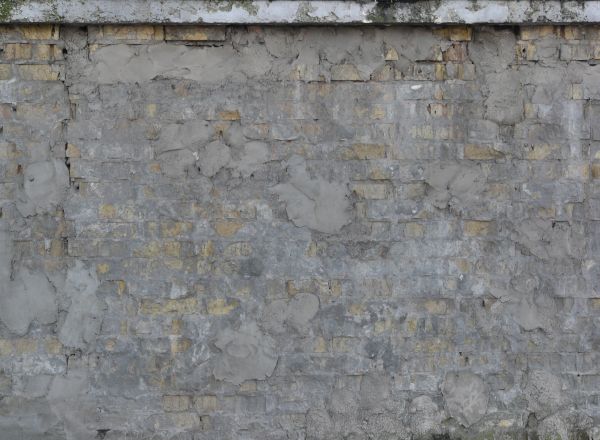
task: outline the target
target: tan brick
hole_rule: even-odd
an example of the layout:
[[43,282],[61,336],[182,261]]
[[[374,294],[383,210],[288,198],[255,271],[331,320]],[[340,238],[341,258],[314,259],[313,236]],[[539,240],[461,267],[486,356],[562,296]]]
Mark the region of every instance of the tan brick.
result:
[[405,234],[407,237],[414,238],[422,237],[424,235],[425,227],[421,224],[414,222],[410,222],[405,225]]
[[464,148],[464,158],[471,160],[493,160],[504,157],[504,154],[490,146],[483,146],[471,144],[467,144]]
[[596,162],[591,164],[591,174],[593,179],[600,179],[600,162]]
[[173,299],[169,299],[164,301],[149,299],[142,299],[140,305],[140,313],[148,315],[177,314],[190,314],[198,311],[198,303],[196,298],[190,297],[189,298]]
[[14,347],[12,341],[7,339],[0,339],[0,357],[8,356],[12,354],[13,352]]
[[216,316],[221,316],[229,314],[233,310],[239,306],[239,302],[236,300],[228,300],[220,298],[208,301],[207,308],[208,314]]
[[520,31],[520,40],[531,40],[543,38],[550,36],[556,36],[560,34],[560,27],[556,26],[548,25],[536,25],[532,26],[521,26]]
[[12,66],[9,64],[0,64],[0,80],[8,80],[12,78],[13,76]]
[[66,149],[66,156],[72,158],[80,158],[81,154],[79,149],[76,145],[69,143],[68,142]]
[[199,396],[194,397],[194,406],[197,411],[201,413],[204,412],[209,412],[216,411],[218,407],[218,401],[216,395],[205,395]]
[[453,41],[470,41],[472,38],[472,27],[468,26],[451,26],[447,27],[439,28],[433,31],[436,36]]
[[19,25],[18,27],[24,39],[31,40],[57,40],[59,37],[59,26],[50,24],[32,24],[30,25]]
[[159,25],[104,25],[101,29],[101,36],[117,40],[164,40],[164,33],[163,26]]
[[217,26],[165,26],[165,39],[169,41],[175,40],[176,41],[224,41],[226,38],[226,28]]
[[464,62],[468,57],[467,52],[466,45],[459,43],[452,43],[447,49],[442,52],[443,57],[443,61],[447,61]]
[[41,81],[54,81],[58,80],[60,74],[58,70],[53,66],[49,65],[18,65],[17,68],[20,78],[24,80]]
[[241,116],[239,110],[231,110],[227,111],[222,111],[218,113],[218,118],[222,120],[229,121],[236,121],[241,119]]
[[170,340],[171,349],[171,353],[175,354],[178,353],[182,353],[187,351],[191,348],[192,344],[192,340],[188,338],[180,337],[175,337]]
[[490,235],[493,231],[494,225],[494,221],[481,221],[471,220],[464,222],[463,229],[465,235],[473,237]]
[[163,409],[168,412],[176,412],[185,411],[189,409],[191,405],[191,397],[184,395],[164,395],[163,398]]
[[331,68],[331,81],[361,81],[362,79],[358,70],[354,65],[350,64],[343,64],[339,65],[336,65]]
[[424,309],[430,314],[435,314],[437,315],[442,314],[446,314],[448,309],[448,303],[444,300],[427,300],[424,304]]
[[99,217],[103,219],[112,219],[116,217],[117,211],[115,207],[113,205],[109,204],[102,204],[104,205],[100,205],[98,212],[99,212]]
[[525,157],[529,160],[543,160],[548,158],[554,155],[558,151],[560,151],[560,146],[555,144],[540,144],[536,145],[532,145],[528,150]]
[[32,45],[27,43],[11,43],[5,45],[4,52],[4,58],[7,60],[28,60],[32,58]]
[[369,183],[357,183],[352,186],[352,191],[361,198],[368,199],[385,199],[387,194],[387,188],[385,184]]
[[230,237],[236,234],[243,226],[243,222],[229,221],[220,221],[215,224],[215,230],[217,234],[223,237]]
[[161,236],[167,238],[173,238],[181,236],[187,234],[193,230],[193,224],[190,222],[166,221],[160,223],[161,232]]
[[341,157],[346,160],[359,159],[357,160],[370,159],[378,159],[385,158],[386,154],[386,146],[382,144],[353,144],[352,147],[344,151]]
[[15,350],[17,354],[25,354],[37,352],[38,342],[36,339],[28,338],[19,338],[14,341]]

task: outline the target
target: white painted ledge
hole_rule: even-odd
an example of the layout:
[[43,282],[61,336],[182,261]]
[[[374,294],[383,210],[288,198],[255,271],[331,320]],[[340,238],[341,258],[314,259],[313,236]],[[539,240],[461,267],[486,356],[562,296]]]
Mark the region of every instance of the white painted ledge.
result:
[[23,23],[73,23],[102,24],[111,23],[236,24],[325,24],[484,24],[537,24],[600,23],[600,1],[518,0],[383,0],[376,1],[362,0],[314,0],[308,1],[274,0],[113,0],[0,0],[0,22]]

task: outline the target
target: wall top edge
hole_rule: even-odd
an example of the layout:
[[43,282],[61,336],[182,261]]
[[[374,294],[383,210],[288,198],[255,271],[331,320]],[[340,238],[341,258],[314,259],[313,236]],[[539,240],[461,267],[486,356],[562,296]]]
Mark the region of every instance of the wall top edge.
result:
[[0,23],[124,24],[147,23],[186,24],[221,24],[225,25],[244,24],[326,25],[393,24],[547,24],[600,23],[600,1],[564,0],[372,0],[165,0],[0,0]]

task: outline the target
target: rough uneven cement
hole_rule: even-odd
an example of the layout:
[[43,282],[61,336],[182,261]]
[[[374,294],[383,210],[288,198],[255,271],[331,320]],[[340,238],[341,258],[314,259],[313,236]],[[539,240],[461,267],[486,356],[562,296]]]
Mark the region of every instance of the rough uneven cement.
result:
[[175,27],[159,25],[77,27],[44,25],[2,27],[0,49],[0,439],[315,439],[600,439],[600,226],[600,28],[594,26],[486,27]]

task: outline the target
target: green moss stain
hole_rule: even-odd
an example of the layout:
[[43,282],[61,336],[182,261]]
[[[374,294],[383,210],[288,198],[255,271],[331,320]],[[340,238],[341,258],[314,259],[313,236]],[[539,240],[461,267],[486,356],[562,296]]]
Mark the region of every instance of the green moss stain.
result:
[[408,6],[406,15],[408,19],[407,21],[419,23],[428,23],[433,22],[434,16],[432,12],[440,6],[442,0],[377,0],[375,6],[367,16],[368,20],[374,23],[392,23],[397,21],[396,13],[398,5]]
[[12,17],[13,11],[16,6],[18,6],[17,4],[17,0],[0,0],[0,22],[5,22],[9,21]]

